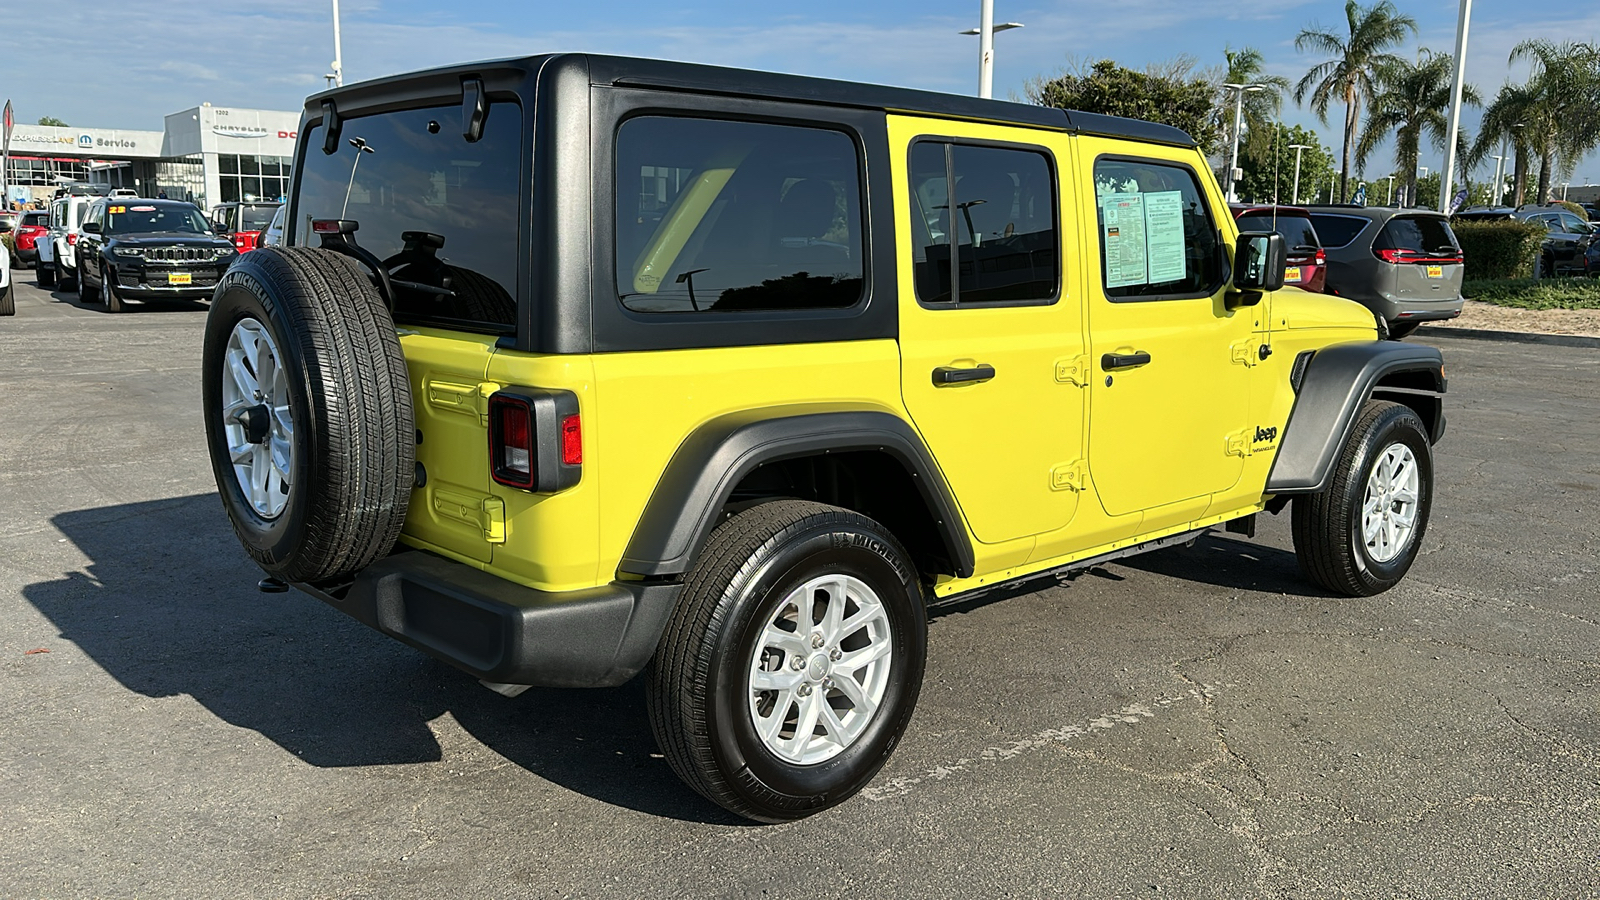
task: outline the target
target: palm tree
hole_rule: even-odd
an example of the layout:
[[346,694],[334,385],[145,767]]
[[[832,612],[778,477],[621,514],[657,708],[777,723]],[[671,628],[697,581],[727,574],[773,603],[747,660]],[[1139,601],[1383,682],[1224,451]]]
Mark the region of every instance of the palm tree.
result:
[[1522,204],[1530,149],[1528,144],[1529,124],[1543,115],[1538,106],[1538,96],[1526,85],[1508,84],[1502,86],[1495,98],[1487,107],[1480,122],[1480,130],[1466,158],[1472,165],[1482,162],[1499,146],[1508,142],[1515,150],[1514,165],[1512,173],[1514,188],[1512,205]]
[[1294,42],[1298,51],[1318,51],[1333,58],[1313,66],[1295,86],[1294,95],[1297,104],[1310,95],[1312,109],[1325,125],[1329,106],[1335,100],[1343,101],[1346,108],[1341,166],[1341,201],[1347,200],[1351,152],[1359,131],[1361,103],[1375,95],[1375,73],[1378,68],[1396,62],[1397,58],[1383,51],[1402,43],[1408,32],[1415,34],[1418,28],[1412,17],[1401,15],[1390,0],[1380,0],[1370,7],[1362,7],[1354,0],[1347,0],[1345,8],[1349,35],[1342,35],[1313,26],[1301,31]]
[[[1245,92],[1242,108],[1247,147],[1258,154],[1264,152],[1272,137],[1271,123],[1276,119],[1281,109],[1283,94],[1290,90],[1289,80],[1282,76],[1264,74],[1265,63],[1262,54],[1253,48],[1247,47],[1236,51],[1230,48],[1223,50],[1227,64],[1223,83],[1262,85],[1267,90]],[[1220,92],[1216,114],[1218,125],[1230,144],[1233,138],[1234,120],[1234,103],[1229,91]]]
[[[1406,197],[1415,205],[1420,144],[1423,132],[1427,132],[1434,146],[1443,149],[1448,128],[1446,113],[1450,104],[1453,73],[1453,56],[1422,49],[1415,65],[1401,59],[1378,67],[1374,76],[1378,91],[1371,99],[1370,113],[1357,146],[1357,166],[1364,167],[1371,152],[1393,132],[1395,140],[1395,160],[1404,180]],[[1463,103],[1479,106],[1482,101],[1474,87],[1465,85],[1462,96]]]
[[1558,161],[1567,168],[1600,144],[1600,132],[1595,126],[1600,88],[1600,49],[1593,44],[1566,42],[1559,44],[1543,39],[1529,39],[1516,45],[1510,54],[1509,63],[1526,60],[1534,65],[1526,87],[1535,99],[1531,112],[1534,120],[1527,123],[1527,140],[1539,155],[1540,171],[1537,193],[1540,203],[1549,201],[1553,171]]

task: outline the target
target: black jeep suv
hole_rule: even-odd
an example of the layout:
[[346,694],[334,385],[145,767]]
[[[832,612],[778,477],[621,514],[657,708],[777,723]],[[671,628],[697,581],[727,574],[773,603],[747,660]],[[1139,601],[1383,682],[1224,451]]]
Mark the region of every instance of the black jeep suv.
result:
[[80,301],[91,302],[102,294],[110,312],[124,311],[129,301],[178,299],[195,300],[209,299],[222,273],[239,254],[231,241],[216,234],[200,210],[188,202],[117,197],[95,200],[86,211],[76,247]]

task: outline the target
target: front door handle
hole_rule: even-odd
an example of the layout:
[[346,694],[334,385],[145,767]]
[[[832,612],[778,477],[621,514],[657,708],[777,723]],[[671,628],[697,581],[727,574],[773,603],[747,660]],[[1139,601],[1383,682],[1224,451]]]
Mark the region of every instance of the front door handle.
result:
[[1135,368],[1150,364],[1152,357],[1148,352],[1138,351],[1130,354],[1107,353],[1103,354],[1101,361],[1103,369],[1107,371]]
[[979,364],[970,368],[962,368],[947,366],[936,367],[932,373],[932,382],[937,387],[986,382],[994,378],[996,371],[993,366],[986,364]]

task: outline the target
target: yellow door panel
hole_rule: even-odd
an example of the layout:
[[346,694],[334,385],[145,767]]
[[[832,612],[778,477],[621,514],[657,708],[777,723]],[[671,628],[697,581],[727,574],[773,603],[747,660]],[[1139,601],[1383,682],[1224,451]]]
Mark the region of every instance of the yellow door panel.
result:
[[[896,221],[899,243],[901,390],[913,423],[935,457],[975,540],[991,547],[1062,528],[1073,519],[1081,498],[1086,364],[1084,327],[1072,252],[1060,252],[1056,235],[1072,233],[1059,209],[1075,206],[1067,136],[1042,132],[890,116],[889,125]],[[1019,265],[1027,240],[1060,261],[1053,300],[1028,304],[982,300],[986,275]],[[959,155],[950,156],[956,177],[954,215],[937,167],[920,166],[913,157],[913,141],[919,149],[942,139],[1005,142],[1017,151],[1043,157],[1026,157],[1010,172],[1005,157],[973,157],[965,170]],[[943,252],[947,271],[950,250],[944,230],[961,237],[961,289],[979,302],[919,302],[916,273]],[[1020,563],[1032,552],[1032,540],[1007,547],[991,565]],[[1053,191],[1055,231],[1048,248],[1036,239],[1049,225]],[[1021,288],[1029,298],[1051,290],[1034,280]],[[993,554],[977,547],[980,569]],[[939,381],[970,376],[974,381]]]
[[1091,366],[1089,468],[1103,508],[1113,516],[1146,510],[1141,532],[1167,527],[1169,516],[1155,511],[1165,506],[1174,516],[1194,505],[1183,502],[1228,490],[1240,480],[1245,458],[1229,451],[1229,436],[1249,425],[1252,370],[1260,342],[1252,342],[1259,318],[1255,307],[1227,308],[1220,261],[1233,231],[1226,207],[1198,154],[1178,148],[1138,146],[1138,160],[1128,161],[1128,144],[1084,136],[1078,146],[1086,193],[1093,190],[1097,199],[1080,206],[1080,228],[1094,240],[1089,262],[1096,267],[1088,292]]
[[486,398],[498,387],[484,379],[494,349],[494,336],[424,328],[402,330],[401,340],[409,371],[419,442],[416,448],[417,460],[427,474],[425,484],[414,490],[403,533],[404,541],[466,561],[485,565],[491,558],[493,533],[484,504],[491,499],[487,441]]

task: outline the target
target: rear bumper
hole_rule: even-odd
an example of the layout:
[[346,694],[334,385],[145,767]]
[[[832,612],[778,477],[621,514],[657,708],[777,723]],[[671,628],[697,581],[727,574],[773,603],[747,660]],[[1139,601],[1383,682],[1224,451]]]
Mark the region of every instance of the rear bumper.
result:
[[571,592],[546,592],[518,585],[480,570],[423,551],[409,550],[391,555],[360,572],[352,582],[338,585],[293,585],[376,629],[487,682],[555,687],[599,687],[619,685],[631,679],[649,662],[682,585],[614,582],[601,587]]

